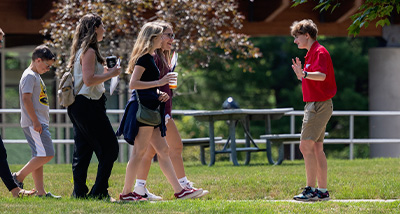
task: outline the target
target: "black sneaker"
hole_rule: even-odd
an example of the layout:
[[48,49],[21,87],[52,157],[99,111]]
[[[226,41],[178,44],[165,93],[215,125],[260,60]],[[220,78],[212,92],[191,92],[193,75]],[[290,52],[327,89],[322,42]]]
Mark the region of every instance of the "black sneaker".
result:
[[322,201],[326,201],[330,200],[330,196],[328,191],[327,191],[324,193],[321,191],[317,189],[316,188],[316,192],[318,199],[316,200]]
[[19,188],[23,189],[23,185],[24,186],[23,182],[18,181],[17,178],[17,177],[16,173],[13,173],[12,176],[14,182]]
[[311,187],[307,186],[308,187],[305,187],[302,193],[293,197],[294,200],[301,201],[317,201],[318,199],[318,197],[316,191],[312,191]]

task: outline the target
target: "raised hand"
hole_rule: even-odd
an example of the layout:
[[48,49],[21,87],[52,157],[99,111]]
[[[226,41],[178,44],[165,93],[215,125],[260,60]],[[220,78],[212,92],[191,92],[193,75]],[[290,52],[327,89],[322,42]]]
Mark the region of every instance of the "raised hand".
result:
[[292,68],[296,75],[299,80],[300,80],[304,77],[304,73],[302,68],[302,64],[299,58],[297,57],[296,56],[296,60],[292,59]]

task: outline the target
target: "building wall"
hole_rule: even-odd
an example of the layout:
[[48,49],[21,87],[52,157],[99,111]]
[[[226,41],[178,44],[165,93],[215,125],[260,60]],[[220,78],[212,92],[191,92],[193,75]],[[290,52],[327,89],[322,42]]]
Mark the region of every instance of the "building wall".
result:
[[[383,48],[376,48],[370,49],[369,54],[369,110],[374,111],[396,111],[400,110],[400,48],[392,48],[387,47]],[[378,116],[374,117],[370,117],[370,125],[369,129],[370,133],[370,138],[400,138],[400,116]],[[370,157],[400,157],[400,144],[371,144],[370,149]]]

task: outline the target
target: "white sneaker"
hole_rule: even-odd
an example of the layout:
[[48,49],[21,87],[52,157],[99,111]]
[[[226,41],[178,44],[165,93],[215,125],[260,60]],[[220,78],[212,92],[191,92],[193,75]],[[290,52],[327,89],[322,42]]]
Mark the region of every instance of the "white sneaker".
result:
[[177,193],[174,194],[174,196],[178,199],[184,199],[197,198],[195,197],[201,194],[203,190],[199,189],[195,189],[195,188],[188,189],[184,188],[181,192]]
[[162,199],[162,197],[149,192],[147,188],[143,186],[135,186],[135,188],[134,192],[138,194],[144,198],[149,200],[150,201],[161,201]]
[[194,189],[203,190],[202,193],[194,197],[195,198],[200,198],[208,194],[210,192],[207,190],[205,190],[201,188],[196,188],[192,185],[194,185],[194,183],[190,181],[187,182],[189,183],[185,183],[187,184],[181,187],[185,188]]

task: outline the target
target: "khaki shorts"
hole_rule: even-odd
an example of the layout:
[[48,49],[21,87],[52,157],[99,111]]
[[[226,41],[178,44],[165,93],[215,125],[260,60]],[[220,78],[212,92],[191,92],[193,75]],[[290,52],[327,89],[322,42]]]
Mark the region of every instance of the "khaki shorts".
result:
[[321,102],[307,102],[304,108],[304,115],[302,127],[300,140],[311,140],[315,142],[323,142],[325,134],[326,126],[331,116],[333,111],[333,107],[332,100],[331,99]]

